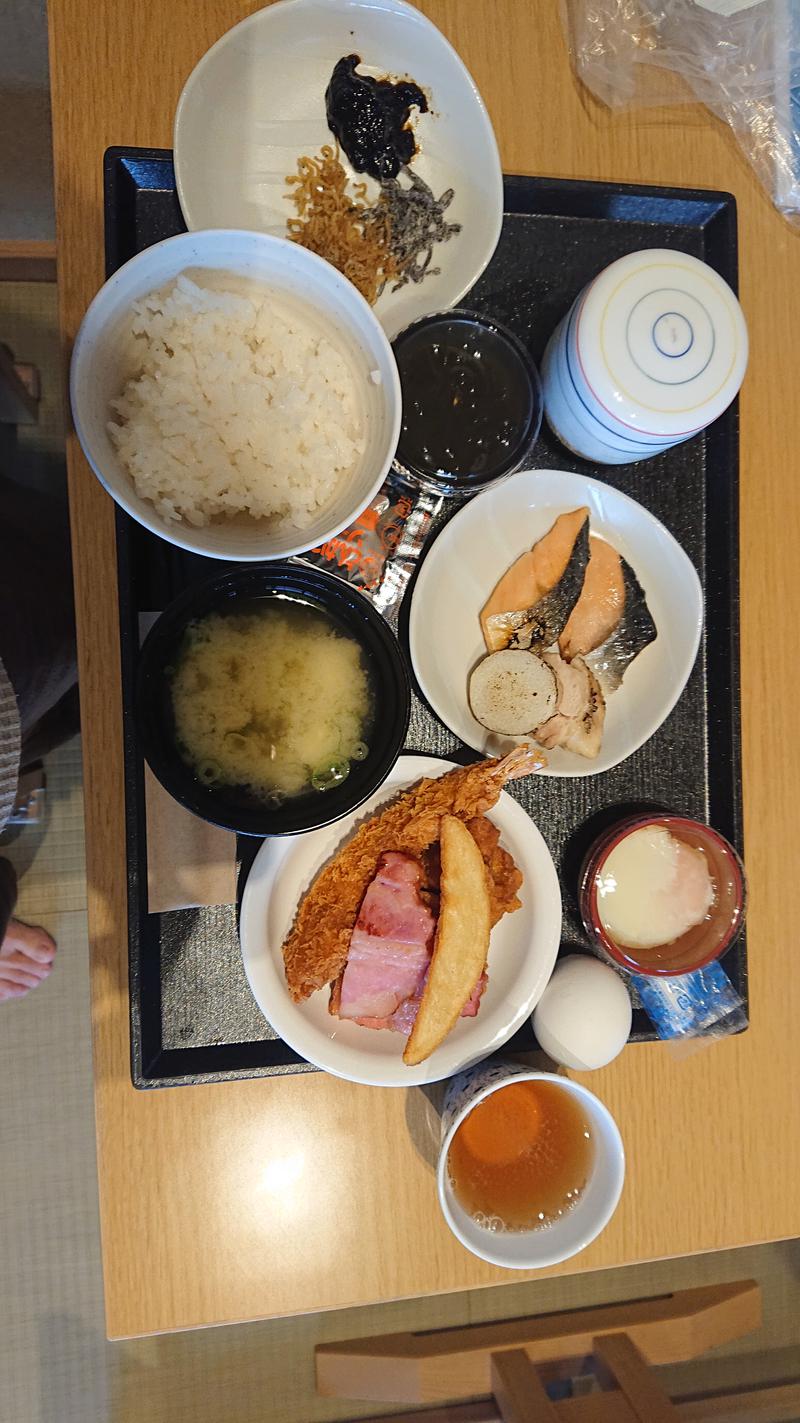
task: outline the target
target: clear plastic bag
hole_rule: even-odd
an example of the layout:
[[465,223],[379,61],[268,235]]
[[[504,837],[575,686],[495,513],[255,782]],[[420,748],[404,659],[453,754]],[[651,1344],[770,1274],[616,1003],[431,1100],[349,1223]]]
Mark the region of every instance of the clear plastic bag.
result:
[[575,69],[590,91],[610,107],[700,101],[729,125],[772,201],[789,221],[800,228],[800,0],[561,0]]

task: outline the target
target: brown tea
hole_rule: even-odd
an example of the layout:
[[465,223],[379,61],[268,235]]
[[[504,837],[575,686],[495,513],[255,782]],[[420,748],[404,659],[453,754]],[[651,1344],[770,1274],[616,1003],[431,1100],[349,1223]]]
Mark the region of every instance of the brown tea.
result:
[[512,1082],[477,1105],[456,1131],[448,1153],[449,1176],[458,1202],[476,1222],[495,1230],[526,1230],[547,1227],[575,1205],[587,1185],[594,1158],[594,1144],[589,1124],[580,1102],[557,1083],[538,1081]]

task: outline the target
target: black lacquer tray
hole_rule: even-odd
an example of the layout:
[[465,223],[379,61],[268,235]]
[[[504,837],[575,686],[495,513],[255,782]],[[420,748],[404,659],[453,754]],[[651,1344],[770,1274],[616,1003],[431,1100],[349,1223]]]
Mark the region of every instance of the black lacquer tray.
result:
[[[562,952],[586,945],[574,898],[581,852],[596,831],[629,806],[665,807],[709,821],[742,851],[740,748],[738,576],[738,410],[735,404],[704,434],[643,463],[625,467],[595,467],[570,455],[544,430],[530,462],[539,467],[574,469],[610,483],[645,504],[676,536],[697,568],[706,596],[706,625],[696,666],[681,700],[655,736],[624,763],[602,775],[575,779],[531,778],[510,788],[538,823],[559,868],[564,902]],[[134,1084],[147,1087],[310,1070],[271,1030],[251,997],[239,956],[236,906],[183,910],[152,916],[147,911],[146,838],[142,760],[132,712],[140,614],[160,609],[189,582],[211,571],[212,561],[177,550],[117,512],[123,690],[129,906],[132,1066]],[[463,305],[494,315],[517,332],[538,362],[550,333],[582,286],[611,260],[642,247],[678,247],[710,263],[736,289],[737,280],[736,205],[731,194],[511,176],[505,178],[505,220],[497,253]],[[106,257],[108,274],[141,249],[184,229],[168,150],[110,149],[105,159]],[[469,761],[469,753],[415,695],[407,750]],[[747,1002],[746,945],[742,934],[723,962],[742,999]],[[633,1039],[654,1037],[647,1015],[634,1011]],[[536,1047],[528,1026],[505,1049],[520,1053]],[[239,842],[242,879],[259,843]]]

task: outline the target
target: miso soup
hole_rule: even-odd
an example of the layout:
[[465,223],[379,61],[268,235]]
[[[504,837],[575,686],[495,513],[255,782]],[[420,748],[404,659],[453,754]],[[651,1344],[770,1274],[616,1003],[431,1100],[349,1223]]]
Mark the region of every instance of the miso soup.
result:
[[257,599],[238,605],[236,612],[214,612],[189,624],[172,676],[171,692],[177,738],[182,756],[208,786],[240,788],[273,807],[299,795],[323,792],[347,778],[352,763],[367,757],[374,710],[373,686],[367,660],[359,643],[321,609],[288,599]]

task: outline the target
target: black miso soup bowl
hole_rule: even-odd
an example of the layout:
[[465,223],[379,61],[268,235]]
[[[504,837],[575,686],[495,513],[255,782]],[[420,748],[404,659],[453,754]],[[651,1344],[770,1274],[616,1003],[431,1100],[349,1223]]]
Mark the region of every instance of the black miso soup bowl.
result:
[[[380,787],[402,751],[410,717],[410,683],[402,652],[389,626],[364,595],[336,576],[301,563],[270,563],[231,567],[190,587],[169,604],[152,627],[142,647],[137,670],[136,715],[143,753],[157,779],[178,802],[205,820],[246,835],[267,837],[297,834],[332,823],[361,805]],[[182,756],[176,740],[169,672],[176,663],[188,624],[211,613],[235,612],[238,605],[264,599],[287,599],[320,610],[360,644],[372,678],[374,693],[374,723],[368,739],[369,753],[363,761],[353,763],[346,779],[329,790],[308,792],[272,808],[242,789],[205,785]]]

